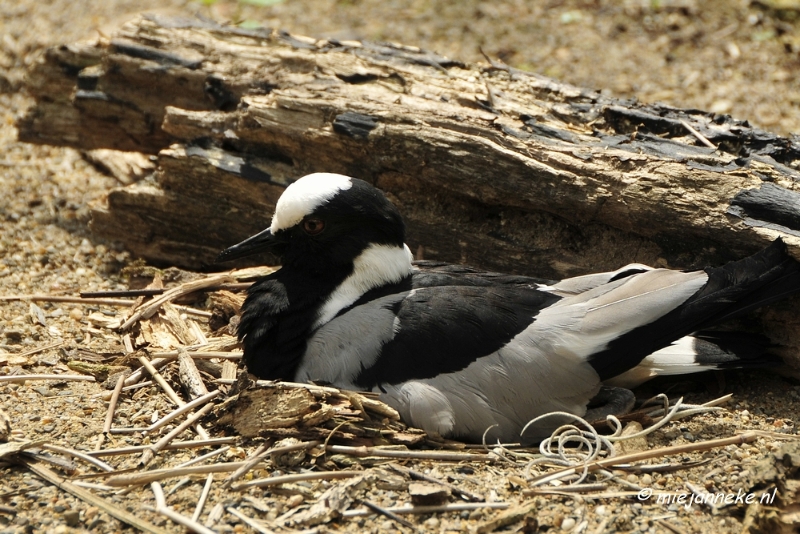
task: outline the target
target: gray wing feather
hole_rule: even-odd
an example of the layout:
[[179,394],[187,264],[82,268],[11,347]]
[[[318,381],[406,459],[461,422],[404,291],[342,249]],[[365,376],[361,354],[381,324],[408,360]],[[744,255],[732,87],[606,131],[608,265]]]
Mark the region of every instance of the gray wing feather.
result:
[[295,376],[296,381],[323,381],[343,388],[358,389],[353,382],[364,366],[368,367],[374,363],[380,353],[381,346],[392,339],[397,331],[396,316],[388,307],[406,297],[408,292],[381,298],[353,309],[320,327],[309,340],[303,360]]
[[565,298],[542,311],[532,325],[537,342],[548,352],[559,354],[574,354],[585,358],[605,348],[610,341],[636,328],[650,323],[670,312],[682,304],[707,282],[707,274],[702,271],[686,273],[662,269],[656,269],[609,283],[574,296]]
[[[503,348],[474,362],[464,370],[395,386],[385,386],[384,400],[404,414],[413,425],[445,435],[453,435],[479,441],[487,427],[499,425],[488,435],[506,441],[517,441],[521,427],[536,416],[553,411],[564,411],[578,415],[585,413],[587,403],[600,389],[599,377],[587,360],[590,355],[604,349],[611,340],[668,313],[684,302],[707,282],[705,272],[683,273],[661,269],[649,271],[605,284],[564,299],[539,313],[533,323]],[[526,441],[542,438],[565,420],[554,419],[544,421],[526,435]],[[425,398],[419,399],[408,396],[409,390]]]
[[613,279],[622,273],[630,271],[646,271],[653,270],[653,268],[642,264],[633,263],[635,264],[629,264],[615,271],[585,275],[566,279],[552,285],[540,285],[539,289],[551,292],[564,297],[576,295],[609,283]]

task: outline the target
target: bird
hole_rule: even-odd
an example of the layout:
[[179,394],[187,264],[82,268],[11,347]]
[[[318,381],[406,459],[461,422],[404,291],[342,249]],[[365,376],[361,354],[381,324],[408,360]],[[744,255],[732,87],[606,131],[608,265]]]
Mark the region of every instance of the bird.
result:
[[553,411],[588,418],[627,413],[636,399],[630,389],[659,374],[679,374],[758,363],[767,346],[735,333],[711,330],[718,324],[800,291],[800,268],[779,238],[752,256],[717,267],[685,271],[630,264],[616,270],[570,278],[559,281],[485,271],[472,267],[432,261],[415,261],[406,243],[403,216],[382,191],[365,181],[335,173],[313,173],[295,180],[280,195],[269,228],[219,253],[218,263],[268,251],[280,257],[281,268],[255,282],[248,290],[237,329],[246,370],[260,378],[322,383],[345,389],[375,392],[409,424],[437,437],[477,442],[490,438],[503,442],[536,443],[570,418],[566,416],[529,421]]

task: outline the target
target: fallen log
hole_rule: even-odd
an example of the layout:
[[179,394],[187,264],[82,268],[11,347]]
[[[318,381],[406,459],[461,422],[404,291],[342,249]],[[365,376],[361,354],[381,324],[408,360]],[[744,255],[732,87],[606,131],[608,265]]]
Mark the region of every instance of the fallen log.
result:
[[[800,144],[723,115],[619,100],[500,64],[468,65],[404,45],[314,39],[271,30],[244,30],[203,21],[147,15],[125,25],[109,39],[51,49],[30,74],[28,88],[38,102],[18,125],[20,140],[89,149],[108,148],[158,154],[154,176],[109,193],[106,204],[94,208],[92,228],[99,236],[123,242],[133,253],[155,262],[207,270],[221,249],[267,226],[275,201],[290,180],[314,171],[339,172],[367,180],[385,189],[407,219],[409,244],[418,256],[553,278],[618,267],[633,261],[659,266],[694,268],[739,258],[782,236],[794,256],[800,259]],[[772,318],[773,338],[800,346],[800,328],[788,304]]]

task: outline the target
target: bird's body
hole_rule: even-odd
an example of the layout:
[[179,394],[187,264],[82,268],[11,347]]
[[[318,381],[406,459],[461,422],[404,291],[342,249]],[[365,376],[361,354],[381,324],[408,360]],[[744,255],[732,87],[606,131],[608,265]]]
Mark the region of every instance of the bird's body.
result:
[[[630,265],[613,272],[578,277],[558,282],[486,272],[459,266],[414,261],[404,242],[404,225],[394,206],[376,189],[365,182],[338,175],[316,174],[297,180],[279,200],[271,228],[224,252],[221,259],[231,259],[269,247],[282,256],[283,267],[250,287],[239,328],[247,369],[258,377],[328,383],[338,387],[378,392],[408,423],[444,436],[479,441],[490,426],[490,437],[516,442],[525,423],[544,413],[561,410],[581,416],[605,383],[629,388],[664,370],[668,373],[690,372],[735,362],[741,357],[709,336],[686,337],[756,307],[800,291],[800,266],[786,254],[780,241],[755,256],[718,268],[687,272]],[[547,421],[530,429],[523,439],[530,442],[547,434],[557,422]]]

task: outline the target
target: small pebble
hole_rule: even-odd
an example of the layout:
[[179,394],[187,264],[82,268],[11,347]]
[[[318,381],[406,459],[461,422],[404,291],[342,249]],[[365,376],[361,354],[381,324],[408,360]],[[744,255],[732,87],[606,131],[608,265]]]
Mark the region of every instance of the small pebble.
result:
[[80,512],[73,510],[63,514],[63,518],[68,527],[77,527],[80,523]]
[[423,522],[423,526],[424,526],[426,530],[433,530],[438,529],[440,522],[438,518],[436,517],[431,517]]
[[303,503],[304,499],[302,495],[297,494],[289,497],[287,500],[286,504],[288,508],[295,508]]
[[676,439],[677,438],[681,435],[680,431],[677,429],[672,429],[665,432],[664,435],[667,439],[672,440]]
[[569,531],[573,529],[574,528],[576,524],[576,520],[574,518],[568,517],[562,521],[561,525],[561,529],[565,531]]
[[91,506],[84,511],[84,518],[86,521],[90,521],[97,517],[99,510],[97,507]]

